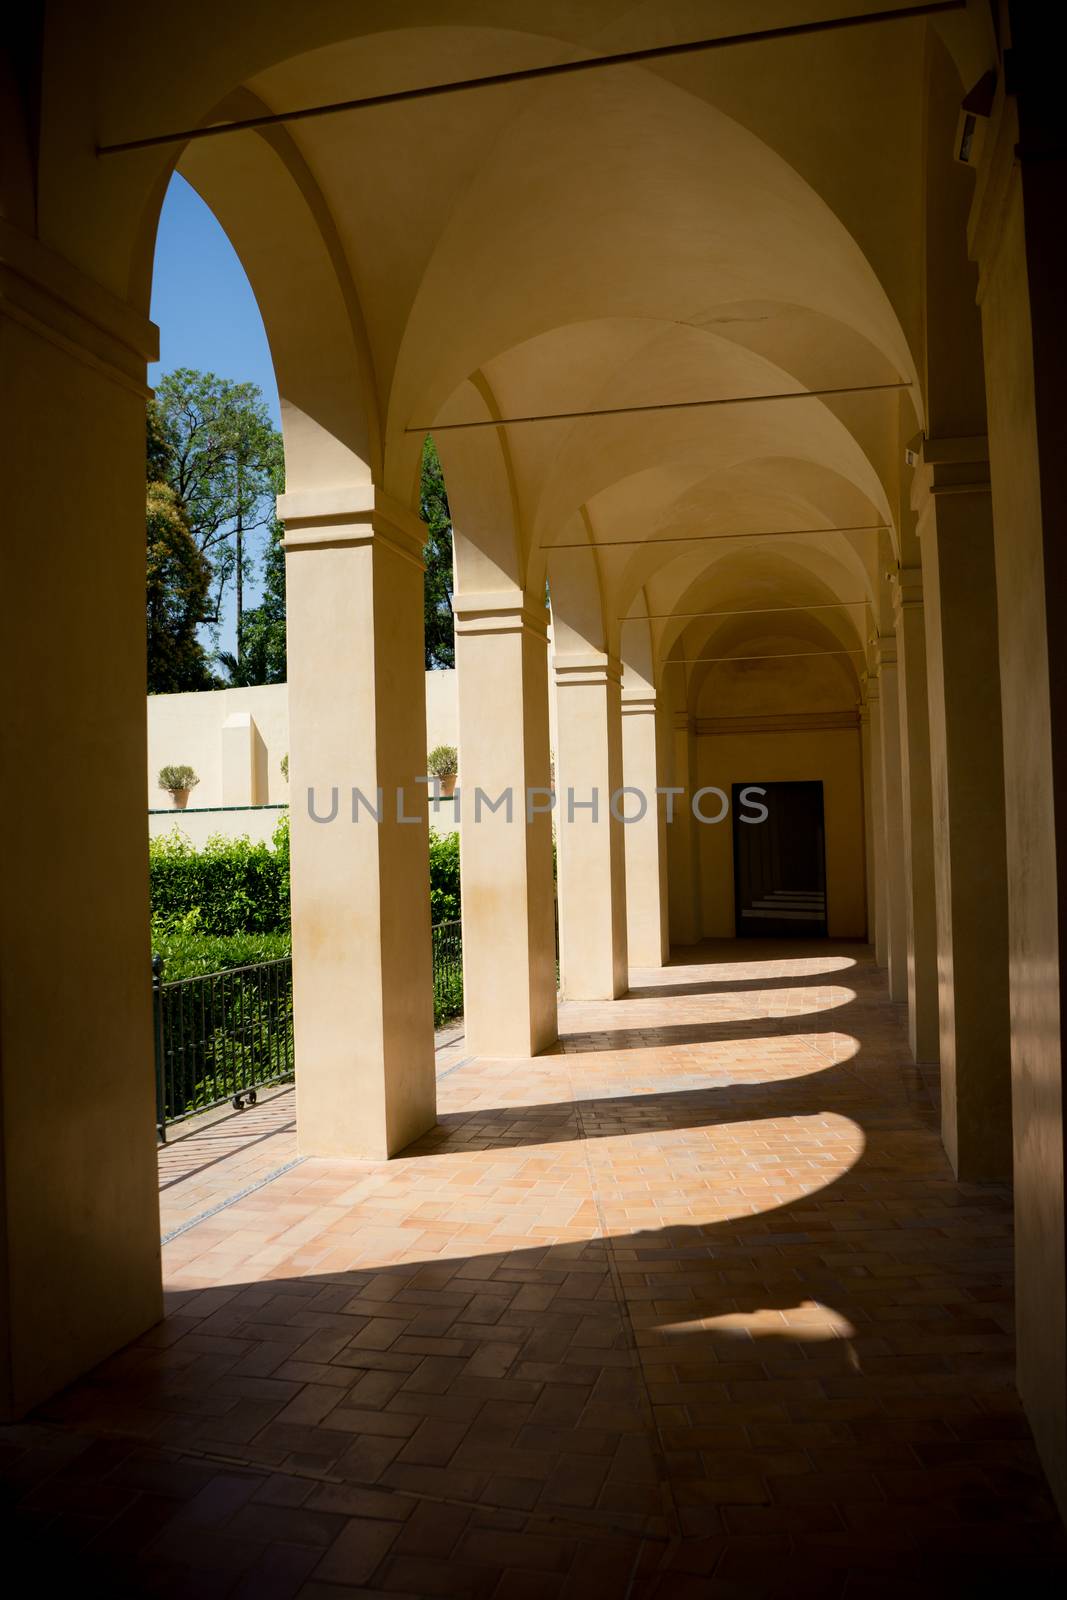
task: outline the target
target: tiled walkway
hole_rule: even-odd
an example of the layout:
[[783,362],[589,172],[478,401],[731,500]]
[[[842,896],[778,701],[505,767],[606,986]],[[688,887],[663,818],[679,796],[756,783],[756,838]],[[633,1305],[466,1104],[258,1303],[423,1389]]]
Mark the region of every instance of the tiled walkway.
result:
[[506,1600],[986,1593],[992,1583],[1031,1593],[1067,1575],[1063,1540],[1012,1386],[1010,1206],[1004,1190],[956,1185],[937,1137],[936,1119],[881,980],[860,947],[707,946],[683,964],[634,977],[626,1000],[563,1007],[561,1052],[523,1064],[464,1060],[462,1041],[440,1057],[440,1126],[389,1165],[295,1160],[290,1099],[283,1097],[164,1156],[165,1264],[170,1303],[165,1323],[4,1438],[4,1472],[21,1496],[16,1535],[32,1547],[35,1581],[107,1582],[111,1593],[337,1600],[346,1595],[502,1597]]

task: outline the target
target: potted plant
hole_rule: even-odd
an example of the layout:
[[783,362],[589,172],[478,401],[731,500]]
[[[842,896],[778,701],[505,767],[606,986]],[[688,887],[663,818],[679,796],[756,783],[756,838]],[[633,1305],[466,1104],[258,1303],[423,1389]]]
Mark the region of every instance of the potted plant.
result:
[[441,794],[447,797],[453,795],[456,784],[458,769],[458,753],[454,746],[441,745],[434,748],[429,754],[427,760],[427,774],[440,780]]
[[187,804],[190,792],[200,781],[196,773],[188,764],[164,766],[160,771],[158,777],[159,786],[170,793],[175,808],[184,809]]

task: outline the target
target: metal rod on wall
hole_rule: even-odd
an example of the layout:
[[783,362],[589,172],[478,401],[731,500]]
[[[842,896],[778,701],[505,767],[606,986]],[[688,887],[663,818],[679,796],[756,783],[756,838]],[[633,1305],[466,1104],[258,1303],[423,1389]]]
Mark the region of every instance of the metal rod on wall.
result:
[[805,659],[818,656],[866,655],[866,651],[860,647],[855,649],[825,650],[806,652],[786,652],[755,655],[685,658],[671,658],[665,662],[663,666],[697,664],[720,663],[738,661],[771,660],[780,659]]
[[750,615],[764,615],[816,611],[853,607],[864,607],[869,603],[865,600],[847,601],[765,607],[752,607],[713,611],[656,613],[635,617],[621,616],[616,619],[622,622],[637,623],[654,620],[685,620]]
[[662,60],[738,46],[921,17],[962,9],[968,0],[939,0],[929,3],[805,23],[601,55],[362,97],[190,128],[98,145],[97,156],[106,156],[217,137],[230,133],[252,130],[361,110],[476,90]]
[[890,382],[852,385],[761,394],[642,404],[528,415],[497,419],[487,418],[456,422],[413,425],[404,428],[404,434],[440,434],[444,432],[506,427],[525,424],[576,420],[635,414],[642,414],[814,398],[823,398],[870,392],[894,391],[913,388],[911,380],[895,380]]
[[629,548],[645,550],[662,545],[690,543],[701,543],[762,538],[804,536],[815,534],[832,534],[889,531],[884,524],[776,530],[760,530],[747,533],[691,535],[639,540],[607,540],[564,542],[542,546],[544,552],[579,549],[584,550],[599,550],[607,548]]

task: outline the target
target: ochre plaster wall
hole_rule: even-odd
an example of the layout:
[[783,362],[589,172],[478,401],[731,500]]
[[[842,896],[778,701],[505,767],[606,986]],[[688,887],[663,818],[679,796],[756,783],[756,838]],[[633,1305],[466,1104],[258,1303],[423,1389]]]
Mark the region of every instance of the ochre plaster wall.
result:
[[[860,732],[856,727],[701,735],[697,737],[697,767],[700,785],[715,785],[730,795],[732,784],[816,780],[823,783],[826,854],[828,933],[833,938],[866,938],[866,909],[865,850]],[[704,936],[729,938],[735,936],[732,819],[729,815],[719,824],[697,825]],[[705,813],[712,817],[721,806],[714,795],[701,802]]]

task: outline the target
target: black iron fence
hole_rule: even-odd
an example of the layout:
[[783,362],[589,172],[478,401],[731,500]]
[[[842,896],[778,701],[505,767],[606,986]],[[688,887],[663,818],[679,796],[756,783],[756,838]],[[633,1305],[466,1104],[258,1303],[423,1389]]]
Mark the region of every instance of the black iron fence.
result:
[[463,962],[461,921],[455,920],[436,924],[432,930],[432,947],[435,1026],[439,1026],[463,1010]]
[[[166,1141],[166,1128],[205,1111],[231,1102],[236,1110],[256,1102],[258,1089],[293,1078],[295,1067],[293,1032],[292,971],[291,957],[165,982],[162,958],[154,956],[153,967],[157,1125],[160,1140]],[[463,960],[462,925],[459,919],[434,925],[432,932],[434,1021],[437,1027],[463,1012]]]
[[[258,1089],[290,1079],[294,1073],[292,970],[290,957],[164,982],[163,963],[157,955],[153,961],[157,1120],[158,1136],[165,1142],[167,1127],[203,1112],[231,1102],[236,1110],[256,1102]],[[436,1026],[461,1013],[463,1004],[462,932],[460,920],[436,924],[432,930],[434,1016]]]
[[292,1077],[294,1069],[291,957],[164,983],[161,958],[153,959],[157,1124],[160,1139],[165,1140],[167,1127],[206,1110],[231,1102],[237,1110],[256,1102],[258,1089]]

